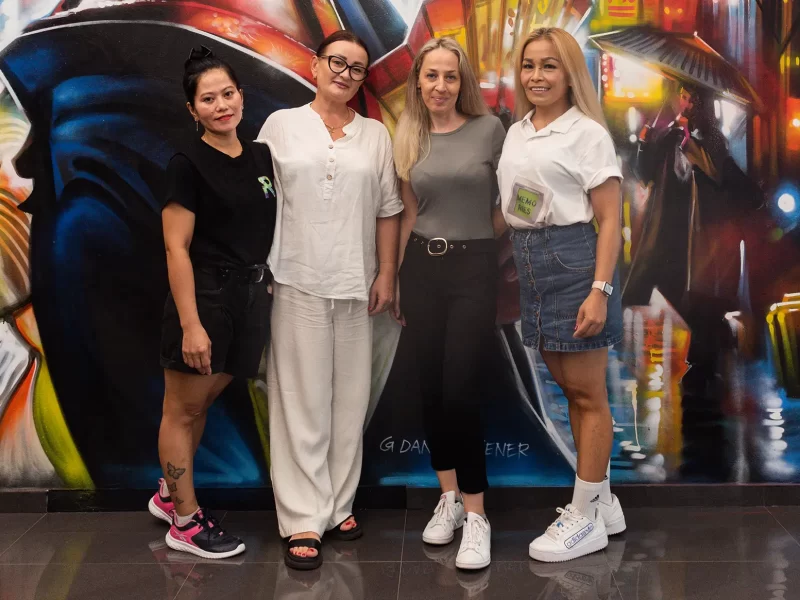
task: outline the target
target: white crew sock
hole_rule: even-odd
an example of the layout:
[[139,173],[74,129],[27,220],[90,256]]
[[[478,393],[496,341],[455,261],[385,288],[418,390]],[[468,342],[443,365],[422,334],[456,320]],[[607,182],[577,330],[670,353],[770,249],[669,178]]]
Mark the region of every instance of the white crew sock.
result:
[[612,496],[610,486],[610,460],[607,469],[606,474],[600,494],[600,501],[604,504],[608,505],[612,504]]
[[597,517],[597,505],[600,499],[600,494],[603,486],[603,482],[593,483],[586,482],[582,480],[576,475],[572,504],[576,508],[585,516],[594,521]]
[[175,514],[175,523],[178,527],[182,527],[186,525],[193,519],[197,512],[198,512],[199,508],[189,515],[185,516],[182,516]]

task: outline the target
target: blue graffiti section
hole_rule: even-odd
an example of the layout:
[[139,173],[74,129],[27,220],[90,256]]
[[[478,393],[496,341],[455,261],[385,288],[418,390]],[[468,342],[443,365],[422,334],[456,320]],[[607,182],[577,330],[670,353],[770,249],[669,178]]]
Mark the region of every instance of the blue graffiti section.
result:
[[[158,472],[156,445],[164,377],[158,363],[160,322],[167,284],[160,216],[165,165],[184,137],[194,133],[179,83],[186,49],[203,43],[214,48],[247,78],[248,111],[241,134],[252,139],[263,121],[272,111],[310,98],[310,90],[299,81],[256,58],[193,31],[164,24],[72,22],[71,26],[37,30],[12,42],[0,55],[0,68],[32,123],[31,143],[16,164],[21,175],[35,179],[34,192],[22,208],[33,214],[31,249],[32,291],[38,324],[68,426],[97,486],[151,487]],[[252,408],[243,382],[230,388],[209,416],[207,431],[195,463],[199,485],[266,486],[268,476]],[[157,37],[159,44],[141,43]]]

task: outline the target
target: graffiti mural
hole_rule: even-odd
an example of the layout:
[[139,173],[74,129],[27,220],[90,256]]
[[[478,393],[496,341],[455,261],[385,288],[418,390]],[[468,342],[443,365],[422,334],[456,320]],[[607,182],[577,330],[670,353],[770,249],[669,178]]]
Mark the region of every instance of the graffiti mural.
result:
[[[454,36],[468,52],[488,105],[508,126],[514,121],[512,46],[537,26],[567,28],[579,40],[605,110],[624,173],[622,277],[626,340],[612,351],[608,380],[614,425],[613,479],[626,482],[800,482],[800,356],[797,345],[800,299],[800,3],[729,0],[223,0],[150,2],[146,0],[0,0],[0,380],[0,487],[150,488],[158,478],[157,439],[164,380],[157,360],[161,313],[168,286],[159,220],[165,167],[181,138],[195,133],[179,87],[183,61],[190,47],[205,44],[231,63],[243,80],[249,106],[240,131],[252,139],[270,112],[310,101],[314,91],[309,65],[313,49],[330,32],[348,27],[365,40],[376,63],[352,108],[393,128],[403,108],[404,83],[416,51],[432,36]],[[507,240],[500,240],[497,336],[492,360],[485,365],[486,451],[492,485],[570,485],[575,463],[566,402],[537,354],[521,345],[517,280]],[[376,319],[372,399],[367,423],[363,484],[434,485],[407,349],[399,327],[385,315]],[[260,380],[235,382],[213,408],[195,464],[198,486],[269,486],[266,385]]]

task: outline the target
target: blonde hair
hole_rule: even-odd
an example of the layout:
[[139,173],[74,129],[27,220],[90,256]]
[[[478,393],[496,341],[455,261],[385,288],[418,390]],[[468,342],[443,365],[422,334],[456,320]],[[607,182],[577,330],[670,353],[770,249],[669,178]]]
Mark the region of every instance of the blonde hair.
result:
[[405,181],[409,181],[411,170],[416,163],[426,157],[430,149],[430,115],[423,101],[419,88],[418,79],[425,56],[432,51],[440,48],[451,51],[457,56],[460,76],[460,89],[455,108],[461,115],[478,116],[490,113],[481,93],[479,84],[465,52],[456,40],[448,37],[430,39],[420,50],[415,59],[407,80],[405,107],[397,123],[394,146],[394,154],[395,166],[399,177]]
[[515,113],[518,118],[522,118],[535,107],[527,97],[521,82],[521,75],[524,52],[529,44],[535,41],[546,40],[552,43],[567,74],[568,84],[568,98],[570,105],[576,106],[586,115],[607,129],[607,123],[588,70],[583,53],[578,43],[573,36],[563,29],[557,28],[542,27],[535,30],[527,37],[520,47],[515,59]]

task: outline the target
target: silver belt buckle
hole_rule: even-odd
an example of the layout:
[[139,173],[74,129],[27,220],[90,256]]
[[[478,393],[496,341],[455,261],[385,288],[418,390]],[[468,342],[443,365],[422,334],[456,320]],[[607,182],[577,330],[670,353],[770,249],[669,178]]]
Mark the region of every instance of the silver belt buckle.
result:
[[257,284],[262,282],[264,278],[265,274],[265,269],[257,269],[258,271],[258,277],[256,281],[253,283]]
[[[442,256],[446,254],[448,250],[448,241],[444,238],[438,237],[432,239],[428,241],[427,246],[427,251],[430,256]],[[431,251],[431,244],[434,242],[441,242],[443,245],[443,250],[439,252]]]

